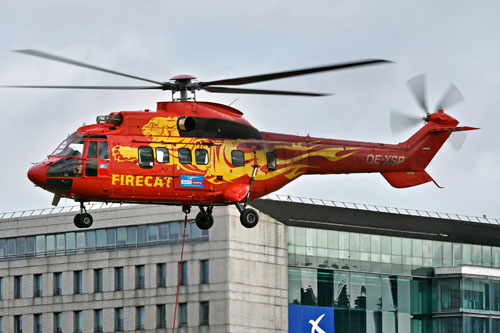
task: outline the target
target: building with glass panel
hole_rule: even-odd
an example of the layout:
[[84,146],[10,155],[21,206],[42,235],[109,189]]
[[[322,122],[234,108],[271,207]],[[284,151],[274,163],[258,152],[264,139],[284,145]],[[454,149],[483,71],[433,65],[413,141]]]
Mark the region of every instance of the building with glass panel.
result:
[[[118,331],[171,332],[173,326],[182,237],[184,229],[184,216],[178,207],[129,205],[93,210],[95,224],[89,229],[76,229],[72,222],[74,214],[68,208],[58,209],[57,213],[40,211],[0,214],[0,332],[114,332]],[[201,231],[194,222],[195,209],[188,219],[175,331],[182,332],[238,332],[258,327],[264,332],[285,331],[287,326],[286,253],[285,226],[269,218],[263,218],[262,227],[245,233],[239,221],[239,212],[233,207],[214,210],[215,225],[208,231]]]
[[[252,201],[252,206],[260,211],[261,221],[254,229],[243,228],[239,222],[239,213],[233,206],[214,209],[215,225],[208,231],[199,230],[193,220],[196,210],[189,216],[176,322],[177,332],[235,332],[248,331],[271,332],[378,332],[471,332],[500,333],[500,223],[496,220],[445,215],[344,205],[340,207],[339,203],[279,197]],[[75,229],[72,220],[74,214],[65,209],[47,214],[43,211],[0,215],[0,332],[37,331],[61,332],[172,331],[177,281],[179,274],[183,216],[177,207],[153,206],[122,206],[92,210],[96,221],[91,229]]]
[[287,225],[288,260],[288,304],[334,308],[334,332],[500,332],[500,221],[468,217],[444,218],[418,212],[382,212],[378,209],[338,207],[334,202],[318,204],[288,201],[254,201],[255,207]]

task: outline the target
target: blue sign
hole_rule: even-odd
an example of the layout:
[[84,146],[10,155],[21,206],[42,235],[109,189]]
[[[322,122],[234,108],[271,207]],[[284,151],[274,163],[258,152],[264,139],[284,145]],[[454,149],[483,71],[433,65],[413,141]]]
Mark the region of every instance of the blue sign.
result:
[[181,175],[180,178],[180,186],[182,187],[199,188],[203,188],[203,176],[199,175]]
[[334,333],[334,309],[330,307],[306,306],[290,304],[289,307],[289,333]]

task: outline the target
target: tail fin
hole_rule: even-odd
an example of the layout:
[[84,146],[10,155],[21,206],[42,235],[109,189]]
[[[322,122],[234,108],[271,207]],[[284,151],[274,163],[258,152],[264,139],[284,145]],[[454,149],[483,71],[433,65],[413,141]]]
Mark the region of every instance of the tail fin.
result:
[[439,187],[439,186],[425,170],[425,169],[444,143],[450,136],[452,132],[458,131],[473,130],[478,129],[471,127],[457,127],[459,122],[452,117],[446,114],[442,109],[437,112],[429,115],[427,124],[405,142],[399,144],[399,146],[407,151],[409,171],[393,172],[382,172],[382,176],[393,186],[397,188],[403,188],[422,184],[427,182],[432,181]]

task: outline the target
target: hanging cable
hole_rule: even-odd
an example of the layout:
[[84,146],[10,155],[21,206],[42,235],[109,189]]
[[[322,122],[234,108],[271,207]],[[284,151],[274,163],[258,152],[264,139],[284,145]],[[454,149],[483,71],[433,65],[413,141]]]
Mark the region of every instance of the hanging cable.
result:
[[175,329],[176,315],[178,304],[178,298],[179,294],[180,284],[182,273],[183,254],[184,250],[185,238],[187,225],[188,217],[188,213],[186,210],[185,212],[184,231],[183,236],[181,253],[181,257],[179,267],[179,272],[177,288],[175,306],[173,322],[173,326],[172,333],[175,333]]

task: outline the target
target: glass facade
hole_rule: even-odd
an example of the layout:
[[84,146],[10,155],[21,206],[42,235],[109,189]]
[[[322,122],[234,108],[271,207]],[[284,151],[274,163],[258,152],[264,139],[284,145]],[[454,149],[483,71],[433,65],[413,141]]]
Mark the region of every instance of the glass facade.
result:
[[416,276],[428,276],[433,272],[428,268],[445,267],[455,267],[465,265],[491,267],[500,268],[500,247],[486,246],[407,238],[365,234],[316,229],[293,227],[288,227],[288,249],[290,265],[307,266],[389,274]]
[[[125,248],[133,248],[165,245],[182,240],[183,222],[173,221],[175,222],[158,223],[145,225],[100,229],[86,231],[36,235],[23,237],[0,239],[0,260],[8,260],[29,257],[38,257],[102,251],[107,251]],[[195,241],[208,240],[208,230],[202,230],[197,227],[195,221],[191,220],[187,225],[186,236],[186,241]]]
[[336,332],[469,332],[500,333],[500,281],[478,276],[469,276],[460,274],[435,276],[435,268],[469,266],[500,267],[500,247],[496,247],[357,233],[295,227],[288,227],[289,270],[288,275],[289,304],[329,307],[334,307],[334,323]]

